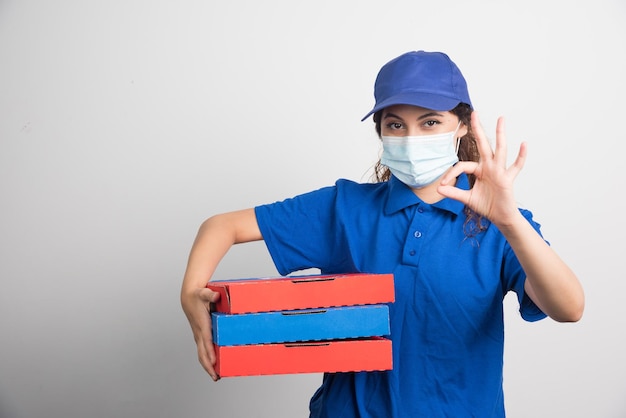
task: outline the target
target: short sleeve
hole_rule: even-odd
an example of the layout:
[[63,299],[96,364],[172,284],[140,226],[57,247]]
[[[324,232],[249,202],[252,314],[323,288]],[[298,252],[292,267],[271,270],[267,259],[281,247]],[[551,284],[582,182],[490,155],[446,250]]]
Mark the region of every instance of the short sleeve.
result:
[[[516,293],[519,305],[519,312],[523,319],[530,322],[534,322],[548,317],[532,300],[527,294],[524,289],[526,279],[526,275],[512,249],[507,243],[505,264],[504,265],[504,277],[508,278],[506,288]],[[532,212],[524,209],[519,209],[522,214],[538,233],[542,236],[539,223],[534,222]]]
[[285,275],[295,271],[312,268],[318,268],[322,271],[332,269],[332,262],[338,258],[336,252],[337,230],[334,219],[334,208],[337,192],[335,186],[330,186],[278,202],[254,207],[259,227],[269,252],[279,273]]

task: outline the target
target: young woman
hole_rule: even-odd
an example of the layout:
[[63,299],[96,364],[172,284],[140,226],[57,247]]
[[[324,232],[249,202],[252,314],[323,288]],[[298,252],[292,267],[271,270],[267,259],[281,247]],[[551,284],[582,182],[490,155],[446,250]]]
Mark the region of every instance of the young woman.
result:
[[504,329],[502,300],[508,291],[516,292],[522,318],[531,322],[548,316],[559,322],[579,321],[584,308],[584,293],[576,276],[543,239],[530,211],[516,207],[512,184],[525,162],[526,146],[522,144],[515,162],[506,168],[506,139],[502,117],[497,122],[495,151],[491,149],[472,106],[465,81],[457,66],[444,53],[419,51],[402,54],[382,67],[375,82],[375,106],[362,120],[372,115],[383,144],[383,154],[376,168],[377,182],[362,184],[342,179],[330,186],[280,202],[210,217],[202,224],[192,248],[182,287],[181,301],[195,337],[200,363],[215,381],[219,379],[214,370],[215,358],[211,338],[210,305],[219,296],[205,287],[220,260],[233,244],[264,239],[278,271],[284,275],[307,268],[319,268],[322,274],[363,272],[394,273],[396,300],[389,306],[393,347],[393,371],[326,374],[310,405],[311,417],[501,417],[505,416],[502,384]]

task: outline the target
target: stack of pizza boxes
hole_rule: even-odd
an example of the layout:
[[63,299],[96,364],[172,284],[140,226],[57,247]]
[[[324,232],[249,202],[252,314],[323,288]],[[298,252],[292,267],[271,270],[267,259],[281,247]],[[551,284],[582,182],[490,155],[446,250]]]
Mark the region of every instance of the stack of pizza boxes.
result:
[[206,286],[221,295],[212,313],[213,341],[217,359],[216,372],[222,377],[280,374],[389,370],[393,367],[388,303],[394,301],[393,274],[377,274],[355,273],[336,275],[312,275],[212,281]]

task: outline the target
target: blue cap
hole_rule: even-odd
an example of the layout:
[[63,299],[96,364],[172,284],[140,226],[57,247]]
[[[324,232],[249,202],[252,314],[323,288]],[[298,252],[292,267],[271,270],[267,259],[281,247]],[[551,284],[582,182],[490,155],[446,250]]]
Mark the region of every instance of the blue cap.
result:
[[439,52],[410,51],[390,61],[382,67],[377,76],[374,90],[374,94],[376,102],[374,108],[361,120],[363,121],[376,112],[390,106],[401,104],[412,105],[439,111],[450,111],[460,103],[467,103],[472,109],[466,82],[458,67],[446,54]]

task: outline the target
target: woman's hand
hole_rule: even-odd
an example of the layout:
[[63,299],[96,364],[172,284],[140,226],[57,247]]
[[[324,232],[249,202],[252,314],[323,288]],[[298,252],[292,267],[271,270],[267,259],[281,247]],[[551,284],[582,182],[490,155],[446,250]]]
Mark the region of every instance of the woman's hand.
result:
[[[480,162],[459,162],[443,176],[438,192],[443,195],[460,201],[488,219],[499,228],[515,253],[526,274],[525,291],[541,310],[555,320],[562,322],[575,322],[581,318],[584,308],[584,293],[581,285],[576,276],[521,214],[514,199],[513,182],[523,166],[526,158],[526,144],[522,142],[517,158],[510,167],[506,167],[507,151],[503,117],[498,119],[496,130],[496,148],[493,152],[481,127],[476,112],[472,112],[471,122],[480,155]],[[465,191],[447,184],[462,172],[476,175],[476,181],[472,189]]]
[[[510,167],[506,168],[507,156],[507,148],[504,121],[502,117],[498,118],[496,129],[496,145],[494,153],[489,143],[478,118],[477,112],[474,111],[471,116],[472,129],[475,135],[480,157],[480,162],[461,161],[454,166],[442,177],[438,192],[447,197],[460,201],[476,212],[484,216],[498,226],[506,226],[519,216],[519,211],[514,197],[513,188],[514,180],[523,167],[526,157],[526,144],[522,143],[516,159]],[[463,172],[476,175],[476,182],[471,190],[462,190],[448,184]]]
[[218,264],[233,244],[261,240],[262,236],[257,223],[255,213],[253,208],[216,215],[204,221],[199,230],[191,250],[181,292],[181,303],[191,327],[197,347],[199,361],[215,382],[220,379],[215,370],[216,357],[212,337],[211,314],[211,304],[219,300],[219,294],[205,287],[212,276]]
[[191,326],[195,342],[197,346],[198,358],[201,364],[214,381],[219,380],[219,376],[215,370],[216,359],[212,336],[211,309],[211,304],[219,300],[220,294],[207,288],[199,288],[186,292],[184,288],[181,297],[181,303],[184,311]]

